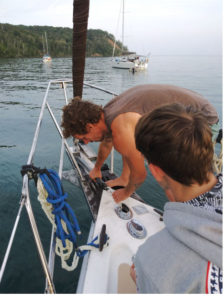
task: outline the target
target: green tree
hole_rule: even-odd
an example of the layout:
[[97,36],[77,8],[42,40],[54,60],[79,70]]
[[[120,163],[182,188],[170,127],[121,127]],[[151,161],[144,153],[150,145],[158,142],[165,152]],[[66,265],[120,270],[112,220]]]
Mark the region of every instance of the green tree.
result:
[[[6,24],[0,23],[0,57],[5,58],[34,57],[41,57],[44,55],[43,46],[44,34],[47,33],[48,44],[49,52],[52,57],[72,57],[72,39],[73,33],[71,28],[44,26],[30,26]],[[89,29],[87,33],[86,56],[112,56],[113,47],[115,39],[113,35],[105,31],[98,29]],[[121,55],[122,44],[118,41],[116,44],[116,48],[115,55]],[[128,50],[125,46],[124,50]]]

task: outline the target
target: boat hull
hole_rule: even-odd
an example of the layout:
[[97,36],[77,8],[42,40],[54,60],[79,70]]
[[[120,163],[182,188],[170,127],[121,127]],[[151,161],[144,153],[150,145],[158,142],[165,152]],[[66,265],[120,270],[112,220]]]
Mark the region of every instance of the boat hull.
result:
[[42,57],[44,58],[42,59],[44,63],[51,62],[52,60],[51,56],[46,55]]
[[141,60],[136,59],[136,60],[129,61],[127,57],[126,59],[115,59],[112,63],[112,68],[121,69],[128,69],[143,70],[147,69],[148,65],[148,61],[147,59]]
[[125,62],[121,62],[123,61],[117,62],[115,61],[114,63],[113,61],[112,68],[123,69],[131,69],[136,67],[136,65],[132,62],[127,62],[129,61]]

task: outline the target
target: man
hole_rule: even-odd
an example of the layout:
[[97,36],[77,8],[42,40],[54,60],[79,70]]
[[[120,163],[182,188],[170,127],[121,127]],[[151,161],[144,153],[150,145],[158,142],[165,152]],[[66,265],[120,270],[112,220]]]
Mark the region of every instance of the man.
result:
[[211,129],[202,113],[195,110],[191,107],[185,107],[179,104],[173,104],[156,109],[152,113],[146,114],[138,121],[135,131],[136,147],[144,156],[147,160],[152,174],[164,190],[170,202],[166,203],[163,216],[165,225],[164,229],[147,240],[137,251],[131,271],[131,276],[137,283],[139,293],[222,293],[222,175],[215,176],[212,171],[213,149]]
[[94,169],[90,173],[90,177],[93,179],[101,176],[101,167],[113,147],[122,155],[123,165],[122,173],[120,177],[107,183],[109,187],[118,186],[124,186],[125,188],[117,190],[113,193],[113,198],[117,203],[128,198],[143,182],[147,174],[144,165],[144,159],[135,146],[134,134],[136,123],[143,114],[163,105],[178,102],[186,105],[190,105],[202,111],[205,115],[210,125],[218,123],[218,117],[214,108],[208,101],[198,94],[183,88],[166,85],[143,85],[132,88],[111,100],[104,108],[87,101],[78,101],[74,100],[63,109],[63,118],[62,123],[64,138],[71,136],[82,140],[86,143],[94,141],[101,141],[99,149],[98,156]]

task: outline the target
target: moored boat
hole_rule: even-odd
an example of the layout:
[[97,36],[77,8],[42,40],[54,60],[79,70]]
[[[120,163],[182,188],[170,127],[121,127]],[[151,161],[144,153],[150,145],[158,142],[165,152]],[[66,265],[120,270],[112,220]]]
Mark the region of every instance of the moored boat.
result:
[[135,71],[138,70],[143,70],[147,69],[148,65],[148,61],[149,59],[148,55],[139,55],[134,52],[127,52],[123,51],[124,41],[124,16],[125,10],[124,6],[125,6],[124,0],[122,0],[122,50],[122,56],[114,57],[114,54],[116,46],[116,40],[114,43],[113,52],[112,56],[113,56],[112,64],[112,68],[121,69],[127,69]]
[[50,55],[46,54],[43,56],[43,62],[48,62],[52,61],[52,59]]
[[123,56],[114,58],[112,64],[112,68],[123,69],[129,69],[134,70],[132,69],[139,70],[143,70],[147,69],[148,65],[148,57],[146,56],[138,55],[134,53],[131,54],[126,56]]

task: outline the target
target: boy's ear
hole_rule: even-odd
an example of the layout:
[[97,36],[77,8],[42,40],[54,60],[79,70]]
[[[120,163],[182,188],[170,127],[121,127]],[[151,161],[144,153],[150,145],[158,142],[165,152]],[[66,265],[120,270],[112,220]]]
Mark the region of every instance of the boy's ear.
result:
[[163,170],[159,167],[151,163],[149,164],[149,168],[151,172],[155,179],[159,182],[161,182],[163,177],[164,177],[165,174]]
[[88,132],[92,129],[93,125],[94,124],[88,123],[87,122],[86,127],[87,132]]

